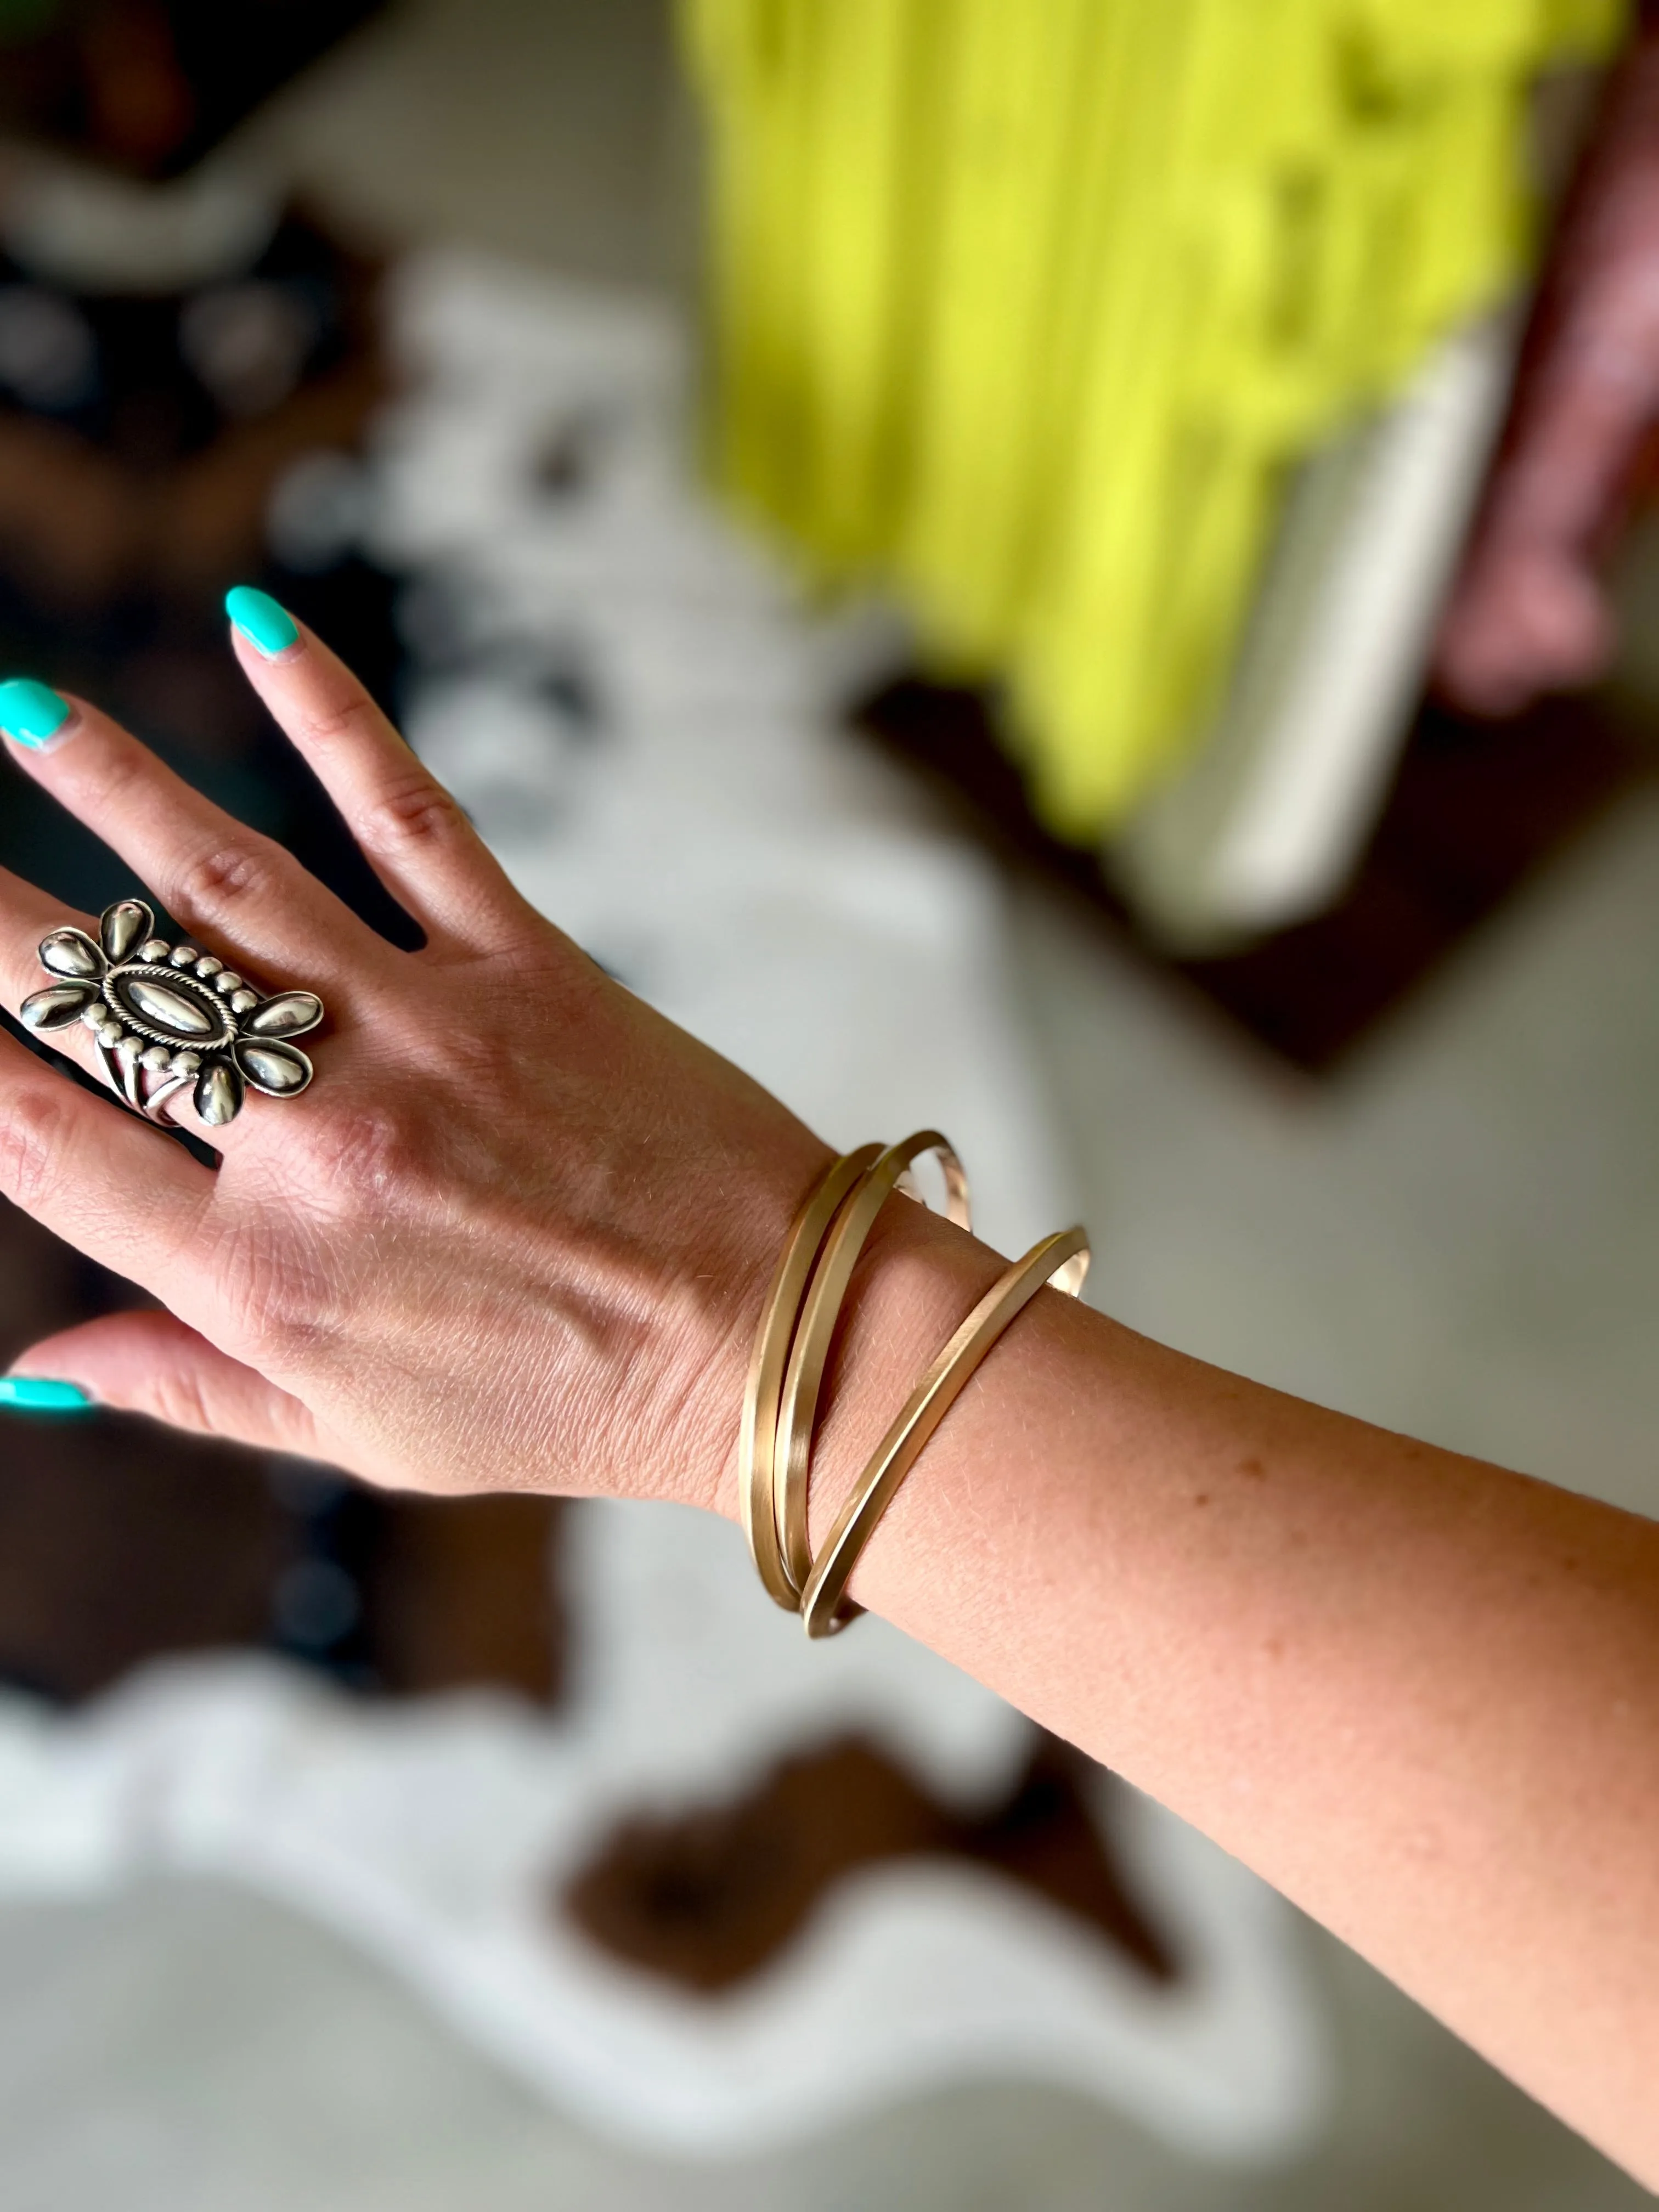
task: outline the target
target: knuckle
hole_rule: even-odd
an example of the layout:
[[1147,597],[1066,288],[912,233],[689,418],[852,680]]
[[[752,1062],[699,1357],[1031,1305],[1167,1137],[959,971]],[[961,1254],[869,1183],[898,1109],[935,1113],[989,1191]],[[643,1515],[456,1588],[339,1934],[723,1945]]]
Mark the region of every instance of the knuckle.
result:
[[64,1158],[69,1139],[68,1101],[52,1095],[54,1085],[36,1082],[13,1096],[0,1122],[0,1194],[27,1212],[34,1212],[47,1205],[66,1178]]
[[308,1174],[315,1196],[326,1213],[385,1214],[394,1200],[404,1199],[432,1173],[431,1144],[416,1127],[415,1117],[404,1109],[381,1105],[338,1109],[318,1120],[308,1150]]
[[151,1381],[149,1409],[154,1416],[172,1427],[210,1434],[216,1428],[202,1386],[200,1376],[192,1369],[163,1369]]
[[223,842],[205,848],[179,868],[170,888],[170,903],[184,916],[214,915],[269,895],[277,888],[282,867],[277,848],[252,836]]
[[380,849],[448,842],[468,833],[466,817],[452,794],[424,772],[416,769],[384,785],[369,810],[362,830],[365,842]]
[[304,717],[304,730],[308,741],[325,745],[362,738],[374,733],[380,723],[379,713],[369,700],[357,692],[313,705]]
[[217,1255],[214,1271],[219,1310],[240,1354],[252,1364],[294,1366],[332,1331],[336,1300],[325,1258],[316,1240],[307,1239],[292,1219],[284,1233],[273,1234],[259,1221],[228,1236]]
[[155,770],[152,757],[131,742],[111,743],[106,741],[88,750],[74,764],[88,798],[94,795],[101,809],[117,808],[134,788],[146,783]]

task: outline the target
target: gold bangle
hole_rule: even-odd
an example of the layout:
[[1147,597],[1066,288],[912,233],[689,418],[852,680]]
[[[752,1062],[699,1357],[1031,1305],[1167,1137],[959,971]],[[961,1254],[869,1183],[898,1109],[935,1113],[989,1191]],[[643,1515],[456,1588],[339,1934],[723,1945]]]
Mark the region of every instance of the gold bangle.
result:
[[844,1595],[858,1559],[904,1479],[977,1368],[1008,1327],[1050,1279],[1073,1297],[1081,1291],[1090,1257],[1086,1232],[1079,1226],[1045,1237],[1001,1277],[974,1309],[936,1358],[887,1433],[845,1503],[804,1584],[800,1606],[807,1636],[817,1639],[838,1632],[863,1609]]
[[881,1147],[872,1142],[834,1163],[807,1195],[796,1215],[769,1289],[753,1347],[743,1408],[738,1450],[739,1506],[743,1526],[757,1571],[769,1595],[784,1609],[797,1611],[799,1593],[785,1571],[776,1512],[774,1458],[781,1395],[803,1299],[822,1245],[842,1201],[880,1157]]
[[812,1569],[807,1519],[810,1455],[818,1401],[834,1335],[854,1267],[884,1204],[917,1160],[930,1152],[938,1154],[945,1172],[947,1217],[962,1228],[971,1226],[968,1179],[955,1151],[938,1131],[923,1130],[886,1149],[846,1198],[822,1247],[799,1312],[777,1417],[776,1440],[772,1461],[775,1517],[781,1540],[782,1567],[797,1601]]

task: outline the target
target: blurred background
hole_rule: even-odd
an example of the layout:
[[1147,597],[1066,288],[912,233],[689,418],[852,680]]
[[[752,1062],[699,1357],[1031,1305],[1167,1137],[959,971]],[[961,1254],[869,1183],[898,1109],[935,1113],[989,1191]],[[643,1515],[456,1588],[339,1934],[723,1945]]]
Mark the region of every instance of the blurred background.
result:
[[[394,939],[408,930],[233,670],[219,604],[230,582],[264,584],[351,659],[469,809],[526,893],[629,984],[753,1070],[836,1142],[936,1121],[967,1158],[986,1234],[1010,1249],[1079,1213],[1095,1231],[1093,1299],[1138,1328],[1269,1383],[1654,1513],[1656,1380],[1659,550],[1648,498],[1659,392],[1659,64],[1643,16],[1607,0],[1285,0],[1002,9],[984,0],[5,0],[0,6],[0,666],[92,693],[223,804],[282,837]],[[1643,2195],[1242,1868],[880,1624],[811,1650],[758,1590],[734,1530],[665,1508],[372,1496],[319,1468],[188,1442],[134,1420],[4,1418],[0,1456],[0,2198],[21,2212],[104,2206],[843,2206],[1611,2212]],[[0,1221],[0,1354],[137,1293],[9,1212]],[[112,857],[1,767],[0,860],[85,908],[136,888]]]

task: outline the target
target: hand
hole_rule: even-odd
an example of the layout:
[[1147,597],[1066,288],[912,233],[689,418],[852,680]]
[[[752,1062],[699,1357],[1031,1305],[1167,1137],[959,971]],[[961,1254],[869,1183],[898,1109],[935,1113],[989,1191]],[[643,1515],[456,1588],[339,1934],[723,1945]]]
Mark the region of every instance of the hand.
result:
[[[90,1256],[142,1285],[163,1307],[105,1317],[35,1345],[14,1370],[78,1382],[100,1401],[196,1430],[329,1461],[374,1481],[442,1492],[506,1487],[674,1495],[723,1505],[752,1329],[793,1212],[829,1155],[815,1137],[759,1087],[618,987],[517,895],[462,814],[334,656],[307,631],[270,657],[233,629],[243,671],[330,793],[382,881],[426,933],[420,953],[393,950],[278,847],[212,805],[108,719],[79,700],[38,746],[9,738],[14,759],[126,861],[192,939],[270,991],[301,987],[321,995],[328,1020],[307,1042],[316,1079],[296,1098],[249,1097],[234,1122],[208,1131],[179,1094],[168,1108],[222,1154],[216,1173],[123,1106],[72,1085],[10,1037],[0,1039],[0,1191]],[[10,1010],[42,985],[38,940],[73,915],[32,885],[0,870],[0,988]],[[99,1073],[93,1037],[79,1024],[47,1040]]]
[[1584,684],[1604,672],[1616,641],[1607,593],[1598,572],[1659,410],[1659,32],[1644,30],[1616,73],[1528,337],[1504,443],[1441,629],[1436,673],[1454,702],[1481,714],[1510,714],[1544,690]]

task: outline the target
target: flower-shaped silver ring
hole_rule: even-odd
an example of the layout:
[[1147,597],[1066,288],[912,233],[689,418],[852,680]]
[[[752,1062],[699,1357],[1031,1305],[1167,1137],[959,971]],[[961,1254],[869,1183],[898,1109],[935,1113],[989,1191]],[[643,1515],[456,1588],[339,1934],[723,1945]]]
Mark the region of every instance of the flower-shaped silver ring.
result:
[[129,898],[108,907],[100,918],[99,943],[72,925],[53,930],[39,945],[40,963],[57,981],[23,1000],[20,1014],[30,1030],[51,1032],[80,1021],[94,1034],[102,1066],[125,1103],[159,1123],[170,1122],[166,1103],[188,1085],[197,1115],[212,1127],[229,1123],[240,1110],[248,1086],[275,1097],[293,1097],[310,1085],[313,1072],[310,1059],[289,1040],[315,1029],[325,1017],[321,1000],[312,992],[294,989],[263,997],[218,958],[188,944],[172,945],[155,934],[155,915],[143,902]]

